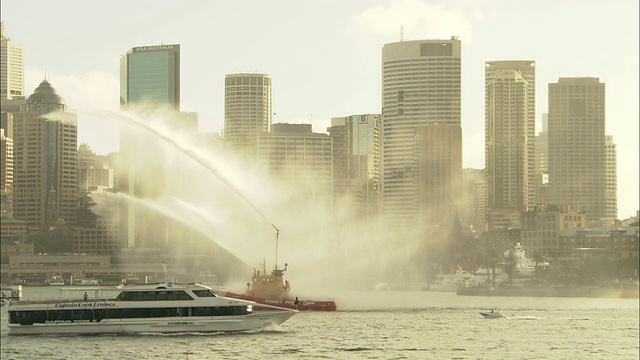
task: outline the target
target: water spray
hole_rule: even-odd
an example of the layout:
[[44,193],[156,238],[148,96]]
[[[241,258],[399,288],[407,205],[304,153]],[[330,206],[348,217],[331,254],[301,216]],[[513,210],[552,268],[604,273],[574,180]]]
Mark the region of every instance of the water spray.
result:
[[242,199],[276,230],[276,265],[277,267],[278,255],[278,246],[280,230],[252,203],[221,174],[217,170],[214,165],[199,155],[198,156],[197,148],[190,148],[187,146],[182,146],[168,135],[133,116],[126,114],[128,113],[106,111],[111,115],[113,115],[121,120],[134,124],[140,128],[153,134],[159,137],[174,148],[190,157],[221,181],[237,195]]

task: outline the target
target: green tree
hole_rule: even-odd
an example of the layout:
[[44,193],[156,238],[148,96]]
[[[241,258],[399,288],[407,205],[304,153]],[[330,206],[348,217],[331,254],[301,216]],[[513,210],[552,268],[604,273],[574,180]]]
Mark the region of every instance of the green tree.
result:
[[614,261],[608,258],[601,256],[591,256],[583,261],[579,270],[579,276],[583,283],[587,285],[596,285],[609,280],[613,280],[616,276],[616,267]]
[[616,266],[616,278],[622,281],[626,281],[630,279],[637,279],[638,275],[638,271],[639,265],[638,258],[634,257],[625,257],[627,258],[622,258],[617,261]]

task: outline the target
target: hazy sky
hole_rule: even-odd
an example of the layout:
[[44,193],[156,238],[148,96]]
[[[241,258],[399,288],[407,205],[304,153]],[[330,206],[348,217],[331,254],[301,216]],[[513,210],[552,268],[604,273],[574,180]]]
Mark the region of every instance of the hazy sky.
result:
[[312,123],[314,132],[325,132],[331,117],[381,112],[381,49],[384,44],[401,40],[401,26],[404,40],[447,39],[456,34],[462,42],[462,119],[465,167],[484,168],[484,62],[494,60],[534,60],[537,64],[537,85],[536,106],[538,130],[542,113],[547,112],[547,84],[557,82],[559,77],[599,77],[606,85],[606,133],[613,136],[618,148],[618,190],[619,219],[633,216],[639,205],[638,7],[638,0],[550,0],[528,1],[500,0],[343,0],[165,1],[161,0],[59,1],[1,0],[1,12],[6,34],[24,47],[27,96],[46,76],[73,112],[79,113],[79,141],[88,143],[95,152],[102,154],[118,150],[116,129],[84,113],[84,109],[95,107],[117,110],[119,94],[119,57],[134,46],[165,44],[181,44],[181,110],[198,112],[200,131],[220,133],[224,126],[224,75],[238,72],[265,73],[272,75],[274,122]]

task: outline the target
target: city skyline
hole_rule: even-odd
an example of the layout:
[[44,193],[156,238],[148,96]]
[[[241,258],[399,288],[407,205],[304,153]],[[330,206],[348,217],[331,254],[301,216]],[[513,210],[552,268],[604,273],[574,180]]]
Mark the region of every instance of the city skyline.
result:
[[[25,62],[25,92],[27,97],[46,76],[72,111],[93,107],[113,109],[118,107],[118,63],[120,56],[134,46],[180,43],[182,55],[181,110],[199,113],[200,131],[221,133],[224,119],[224,75],[233,73],[256,72],[269,74],[273,80],[273,123],[312,123],[314,132],[326,132],[332,117],[381,112],[381,51],[384,44],[401,40],[446,39],[453,35],[459,36],[462,44],[462,100],[463,164],[465,168],[484,168],[484,62],[504,60],[531,60],[537,63],[536,134],[540,131],[541,114],[548,111],[547,86],[562,77],[598,77],[607,86],[606,135],[612,135],[618,149],[618,218],[633,216],[638,208],[638,3],[631,0],[610,4],[594,1],[581,3],[577,11],[574,2],[520,3],[497,1],[388,1],[320,2],[301,5],[251,2],[250,12],[241,9],[248,4],[217,3],[188,6],[142,1],[122,7],[115,3],[91,5],[73,1],[55,4],[6,0],[1,4],[6,35],[23,46]],[[91,119],[79,111],[79,139],[101,154],[117,150],[118,140],[105,141],[104,124],[91,124]],[[245,14],[242,22],[224,14],[235,12]],[[313,19],[295,14],[315,13]],[[28,11],[32,6],[40,7],[38,12]],[[86,16],[101,12],[101,17]]]

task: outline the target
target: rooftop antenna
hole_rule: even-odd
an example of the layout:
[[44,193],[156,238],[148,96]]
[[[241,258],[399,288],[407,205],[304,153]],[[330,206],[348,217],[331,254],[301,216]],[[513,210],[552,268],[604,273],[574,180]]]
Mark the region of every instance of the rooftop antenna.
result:
[[400,29],[400,40],[402,43],[403,39],[403,27],[401,24]]

